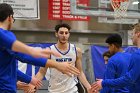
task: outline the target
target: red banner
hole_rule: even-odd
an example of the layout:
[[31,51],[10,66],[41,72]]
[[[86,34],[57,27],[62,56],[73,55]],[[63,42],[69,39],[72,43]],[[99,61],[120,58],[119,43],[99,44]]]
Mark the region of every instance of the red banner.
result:
[[[49,7],[48,8],[49,12],[48,10],[49,15],[48,13],[48,18],[52,20],[71,20],[84,21],[88,21],[89,19],[89,17],[85,16],[75,16],[70,14],[70,1],[68,0],[49,0],[49,6],[48,4]],[[77,4],[80,5],[78,4],[82,5],[87,6],[89,2],[89,0],[77,0]]]

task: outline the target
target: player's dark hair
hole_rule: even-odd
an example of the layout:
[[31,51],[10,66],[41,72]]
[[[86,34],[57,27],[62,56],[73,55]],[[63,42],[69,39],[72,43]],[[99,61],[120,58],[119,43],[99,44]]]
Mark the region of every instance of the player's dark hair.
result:
[[122,47],[122,39],[120,35],[118,34],[113,34],[111,35],[106,39],[106,43],[110,44],[114,44],[115,46],[119,48],[120,47]]
[[58,32],[61,27],[67,28],[69,31],[71,28],[68,24],[62,23],[64,24],[59,24],[55,26],[55,31]]
[[13,9],[10,5],[5,3],[1,3],[0,6],[0,22],[2,22],[9,16],[14,14]]

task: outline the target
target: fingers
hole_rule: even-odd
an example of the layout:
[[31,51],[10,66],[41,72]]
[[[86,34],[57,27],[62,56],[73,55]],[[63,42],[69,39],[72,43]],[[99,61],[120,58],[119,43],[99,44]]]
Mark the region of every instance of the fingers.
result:
[[48,49],[45,49],[45,53],[51,55],[51,54],[57,57],[61,57],[60,53],[59,53],[55,51],[50,49],[50,48],[46,48]]
[[57,57],[62,57],[61,54],[55,51],[51,50],[51,54]]
[[35,85],[37,89],[41,88],[43,86],[42,81],[39,80],[36,84],[37,85]]
[[65,72],[65,74],[66,74],[70,77],[72,77],[72,74],[68,72]]
[[69,73],[73,74],[77,76],[81,73],[79,71],[76,67],[70,66],[69,71]]
[[91,90],[93,92],[97,92],[95,91],[99,90],[99,86],[98,86],[97,82],[94,83],[90,86],[92,87]]
[[27,89],[24,90],[24,93],[35,93],[36,91],[35,86],[34,86],[30,84],[29,84]]
[[[77,77],[80,73],[80,72],[77,68],[72,65],[73,64],[69,62],[65,62],[64,64],[66,65],[66,70],[65,68],[64,73],[68,75],[69,76],[76,75]],[[62,63],[62,64],[63,64],[63,63]]]
[[53,50],[51,50],[48,48],[46,49],[42,49],[42,50],[41,54],[42,52],[41,57],[50,58],[50,56],[51,54],[57,57],[61,57],[60,53],[57,52]]
[[42,87],[43,86],[42,81],[38,79],[33,76],[31,82],[29,82],[37,88],[37,89]]
[[46,58],[50,58],[50,55],[44,54],[40,54],[39,57]]
[[26,93],[35,93],[37,91],[34,89],[28,89]]

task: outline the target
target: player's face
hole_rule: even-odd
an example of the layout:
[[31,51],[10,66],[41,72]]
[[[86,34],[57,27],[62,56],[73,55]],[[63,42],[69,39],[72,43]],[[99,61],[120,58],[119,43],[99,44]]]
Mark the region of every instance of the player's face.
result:
[[56,37],[57,37],[59,42],[62,44],[66,44],[68,41],[70,34],[68,29],[64,27],[63,27],[59,28],[59,30],[57,34],[56,32]]
[[10,17],[9,15],[9,21],[8,25],[7,30],[10,30],[11,29],[13,24],[15,20],[12,14]]
[[138,37],[138,32],[134,31],[136,30],[134,28],[132,32],[132,37],[131,37],[133,44],[133,45],[137,45],[137,41],[139,36]]
[[106,65],[108,63],[108,59],[110,59],[106,56],[104,56],[104,60]]
[[113,54],[115,53],[115,45],[113,44],[108,44],[109,50],[110,53]]

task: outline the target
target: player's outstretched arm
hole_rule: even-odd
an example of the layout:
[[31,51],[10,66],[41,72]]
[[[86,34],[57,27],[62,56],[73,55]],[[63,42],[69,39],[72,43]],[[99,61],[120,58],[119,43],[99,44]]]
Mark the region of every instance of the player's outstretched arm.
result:
[[76,75],[77,77],[80,73],[79,70],[75,67],[69,62],[57,62],[53,60],[48,59],[46,66],[46,67],[55,68],[61,72],[70,76],[72,76],[72,74]]
[[39,80],[43,80],[44,77],[47,71],[47,66],[46,68],[40,67],[40,68],[38,72],[35,77],[39,79]]
[[37,48],[39,49],[28,46],[21,42],[17,40],[13,43],[12,48],[13,52],[14,51],[23,53],[28,54],[34,57],[40,57],[49,58],[51,53],[53,55],[59,57],[61,57],[59,53],[57,52],[53,52],[55,51],[48,49],[50,48],[45,49]]
[[25,82],[26,84],[30,84],[29,83],[33,85],[37,88],[43,87],[42,86],[42,81],[38,79],[33,76],[32,77],[28,75],[25,74],[19,70],[17,70],[17,80],[22,81],[20,82]]

